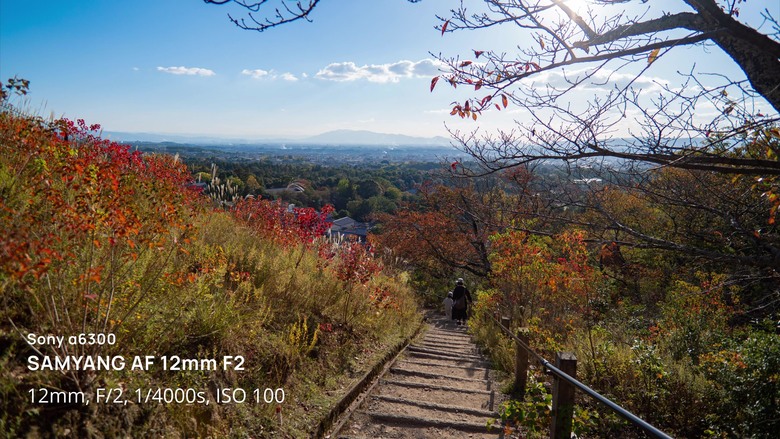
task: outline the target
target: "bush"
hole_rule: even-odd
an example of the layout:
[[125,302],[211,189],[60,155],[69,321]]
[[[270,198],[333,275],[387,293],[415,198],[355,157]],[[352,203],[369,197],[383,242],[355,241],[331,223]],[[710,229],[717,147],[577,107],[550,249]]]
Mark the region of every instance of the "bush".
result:
[[[261,431],[270,436],[301,435],[313,428],[361,365],[415,329],[417,304],[406,281],[382,268],[365,247],[348,243],[336,247],[321,238],[327,213],[300,208],[291,212],[265,200],[240,203],[233,211],[209,211],[206,198],[187,189],[190,178],[185,167],[175,157],[134,153],[126,147],[97,138],[84,122],[59,121],[51,124],[2,112],[0,116],[0,260],[0,409],[0,429],[21,437],[37,429],[42,436],[58,436],[69,430],[75,436],[216,436],[230,430],[237,438]],[[49,406],[45,413],[28,403],[27,389],[42,387],[89,392],[97,386],[125,387],[127,394],[143,388],[191,388],[212,392],[221,387],[283,387],[289,393],[320,401],[314,411],[305,398],[285,405],[290,421],[279,432],[273,405],[164,405],[131,403],[120,408],[102,404]],[[88,332],[115,333],[118,341],[114,346],[84,346],[79,355],[174,356],[193,359],[243,355],[245,371],[193,368],[176,372],[157,369],[146,371],[33,372],[24,366],[28,357],[37,355],[66,356],[65,348],[41,347],[38,354],[21,340],[26,333],[68,335]]]
[[709,416],[710,426],[709,433],[718,436],[761,438],[775,437],[780,428],[780,334],[759,329],[752,329],[742,334],[740,339],[730,339],[714,347],[713,352],[702,356],[700,369],[718,391],[719,401],[715,411]]

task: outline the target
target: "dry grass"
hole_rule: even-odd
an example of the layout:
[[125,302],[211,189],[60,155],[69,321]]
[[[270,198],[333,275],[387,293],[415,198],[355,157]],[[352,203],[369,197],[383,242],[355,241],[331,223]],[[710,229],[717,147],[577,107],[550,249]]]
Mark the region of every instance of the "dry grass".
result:
[[[117,190],[102,191],[103,180],[89,180],[89,174],[78,184],[55,184],[74,169],[62,151],[78,151],[82,146],[67,142],[32,122],[3,113],[0,128],[0,187],[3,227],[14,232],[2,240],[5,251],[0,270],[2,292],[0,332],[0,430],[10,436],[53,437],[67,433],[81,437],[184,437],[201,436],[306,437],[344,389],[384,351],[411,332],[418,317],[417,302],[403,275],[380,272],[364,282],[344,282],[331,264],[324,263],[317,248],[324,242],[286,246],[259,236],[225,212],[208,210],[203,204],[173,201],[193,196],[179,184],[151,183],[129,171],[118,179]],[[117,334],[117,345],[81,348],[84,355],[155,355],[197,359],[243,356],[245,370],[209,370],[129,370],[67,373],[30,371],[26,366],[28,356],[74,354],[61,348],[39,347],[37,353],[22,340],[25,333],[65,335],[103,331]],[[109,404],[43,405],[30,403],[27,390],[39,388],[92,391],[99,387],[123,387],[131,397],[137,388],[189,388],[209,393],[212,404],[183,404],[133,403],[119,407]],[[276,404],[254,403],[217,405],[213,401],[217,387],[255,389],[283,389],[287,397],[281,407],[284,423],[279,426]],[[53,235],[44,244],[65,257],[48,260],[40,272],[20,271],[21,260],[7,249],[24,239]],[[106,215],[101,223],[81,234],[62,229],[58,211],[47,203],[46,193],[86,209],[78,215]],[[127,189],[129,195],[116,208],[130,206],[122,215],[137,214],[139,226],[118,246],[115,238],[123,229],[112,228],[111,194]],[[49,222],[40,221],[38,215],[52,211]],[[157,166],[181,166],[164,158]],[[170,222],[148,226],[157,217]],[[37,146],[23,151],[21,144]],[[41,255],[31,253],[32,264]]]

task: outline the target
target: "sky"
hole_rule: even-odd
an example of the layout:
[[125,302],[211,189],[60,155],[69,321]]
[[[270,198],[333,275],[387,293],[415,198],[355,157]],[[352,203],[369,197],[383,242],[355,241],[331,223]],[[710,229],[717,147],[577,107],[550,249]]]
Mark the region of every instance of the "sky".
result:
[[[106,131],[155,133],[252,139],[305,137],[340,128],[429,137],[448,136],[447,129],[508,129],[525,114],[510,111],[487,114],[475,122],[448,116],[453,101],[464,97],[461,91],[439,86],[432,94],[429,90],[431,79],[440,73],[431,54],[467,55],[474,49],[495,48],[514,51],[521,36],[515,28],[504,28],[481,32],[441,33],[434,28],[456,2],[449,0],[424,0],[415,4],[402,0],[325,0],[312,12],[312,22],[299,21],[260,33],[241,30],[228,20],[228,12],[241,17],[244,11],[231,6],[206,5],[202,0],[146,0],[124,1],[102,0],[0,0],[0,81],[16,76],[30,80],[30,93],[23,105],[31,112],[101,124]],[[648,87],[674,76],[682,63],[698,58],[697,68],[733,75],[740,75],[728,58],[712,50],[703,57],[689,49],[659,59],[647,79]],[[678,5],[682,0],[652,0]],[[579,8],[586,0],[568,0]]]

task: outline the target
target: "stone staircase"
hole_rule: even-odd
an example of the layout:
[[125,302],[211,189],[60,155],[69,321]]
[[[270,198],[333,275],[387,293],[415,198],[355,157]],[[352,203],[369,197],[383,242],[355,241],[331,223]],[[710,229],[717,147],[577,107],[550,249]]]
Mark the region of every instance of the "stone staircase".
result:
[[[442,317],[428,316],[425,333],[404,350],[363,400],[360,406],[332,437],[345,439],[410,438],[440,438],[444,437],[486,439],[499,437],[499,424],[496,411],[501,393],[494,386],[495,372],[470,339],[465,327],[460,327]],[[495,420],[495,427],[488,431],[487,424],[489,420]]]

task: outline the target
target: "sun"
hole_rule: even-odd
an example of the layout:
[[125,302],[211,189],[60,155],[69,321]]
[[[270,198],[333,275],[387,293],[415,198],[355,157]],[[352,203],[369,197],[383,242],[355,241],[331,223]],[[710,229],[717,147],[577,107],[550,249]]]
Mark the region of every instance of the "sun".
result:
[[581,14],[585,12],[592,2],[589,0],[563,0],[564,5],[565,4],[575,12]]

